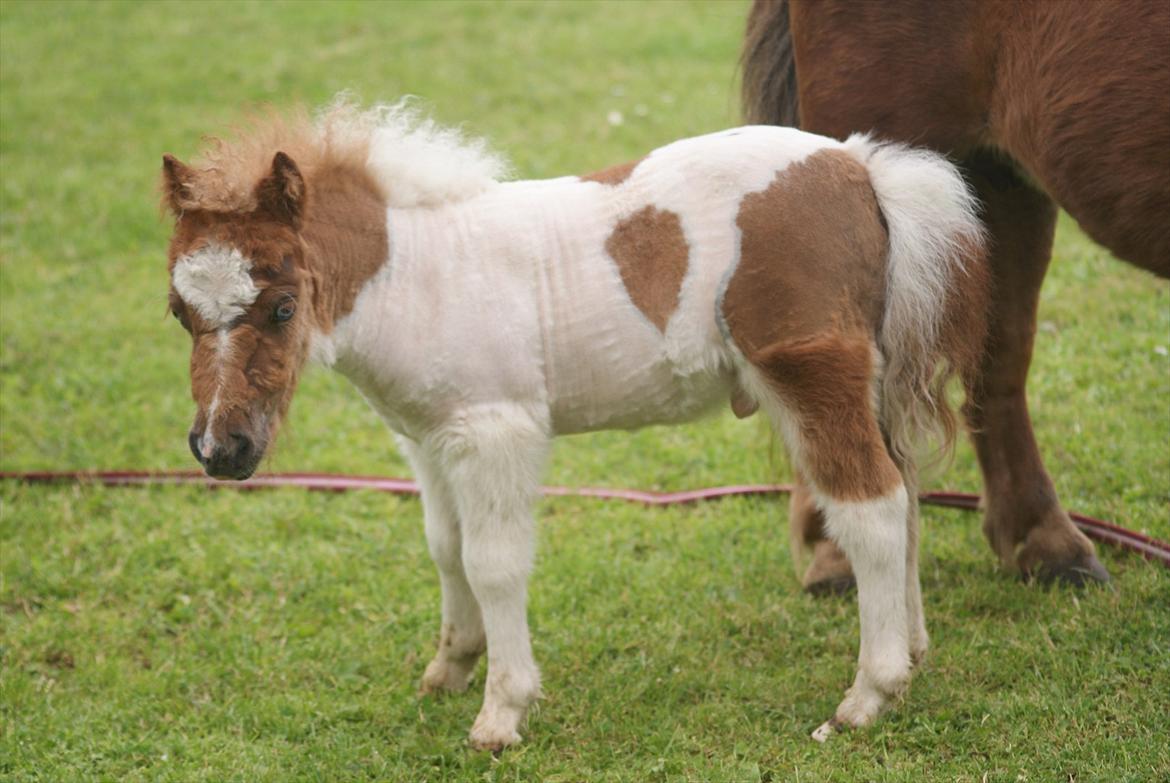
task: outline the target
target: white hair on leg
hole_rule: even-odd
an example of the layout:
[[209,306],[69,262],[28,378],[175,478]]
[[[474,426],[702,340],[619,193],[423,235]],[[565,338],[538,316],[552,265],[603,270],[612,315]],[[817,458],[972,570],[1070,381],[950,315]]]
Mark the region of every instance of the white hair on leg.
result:
[[911,664],[916,665],[924,659],[929,645],[929,637],[926,629],[922,599],[918,560],[920,529],[920,512],[917,500],[918,486],[916,473],[912,466],[903,466],[902,473],[907,490],[908,500],[906,523],[907,532],[906,553],[906,591],[908,642]]
[[462,560],[468,583],[481,609],[487,639],[488,669],[484,703],[469,736],[474,747],[496,750],[520,741],[518,730],[529,706],[540,695],[540,675],[532,655],[526,613],[527,583],[534,557],[534,523],[531,506],[539,491],[539,482],[550,440],[546,415],[540,416],[520,405],[504,403],[479,406],[458,416],[432,439],[453,495],[462,530]]
[[859,666],[856,680],[832,718],[813,733],[813,739],[824,742],[838,724],[867,726],[910,681],[910,657],[908,619],[908,533],[910,500],[905,482],[900,480],[885,496],[856,501],[832,498],[816,486],[810,451],[825,445],[807,441],[800,426],[799,413],[788,406],[754,367],[742,366],[739,377],[743,390],[759,403],[787,444],[793,465],[808,479],[808,488],[825,517],[827,533],[849,557],[857,581],[861,631]]
[[836,711],[833,719],[815,730],[813,738],[823,742],[837,725],[864,726],[872,722],[892,698],[900,693],[909,682],[910,672],[906,586],[908,497],[905,486],[900,485],[886,497],[862,501],[839,501],[828,498],[818,498],[825,513],[827,531],[849,557],[857,581],[861,634],[859,666],[855,681]]
[[419,485],[424,509],[425,528],[429,551],[439,573],[441,590],[441,620],[439,645],[435,656],[426,669],[419,689],[425,693],[440,691],[462,691],[467,688],[478,660],[487,646],[482,616],[464,571],[460,527],[453,497],[434,460],[416,444],[403,437],[396,437],[397,443],[410,462]]

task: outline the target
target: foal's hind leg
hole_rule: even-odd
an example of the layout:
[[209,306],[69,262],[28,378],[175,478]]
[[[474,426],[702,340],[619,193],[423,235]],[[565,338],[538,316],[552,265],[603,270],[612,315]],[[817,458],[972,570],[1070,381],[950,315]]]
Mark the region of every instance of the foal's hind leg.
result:
[[[790,503],[790,525],[794,545],[811,549],[813,558],[802,580],[803,589],[813,595],[843,594],[857,585],[848,558],[827,532],[824,513],[819,507],[807,480],[798,472]],[[930,641],[925,626],[918,569],[918,553],[920,520],[918,503],[914,501],[917,493],[917,479],[911,466],[904,466],[901,470],[910,500],[907,513],[907,547],[906,586],[909,645],[912,662],[917,665],[925,656]]]
[[420,447],[405,439],[399,439],[399,445],[410,461],[421,490],[428,547],[439,572],[441,589],[441,621],[439,645],[435,656],[425,669],[420,688],[423,693],[446,691],[460,692],[467,688],[479,658],[487,647],[480,608],[468,582],[462,561],[462,537],[454,500],[451,491],[433,458],[427,455]]
[[862,726],[869,724],[909,684],[911,666],[907,586],[909,497],[901,473],[886,449],[873,405],[875,379],[872,342],[862,336],[830,335],[799,343],[774,346],[748,358],[763,377],[756,394],[783,434],[795,459],[825,517],[827,531],[852,561],[857,581],[861,631],[861,644],[857,677],[832,718],[813,734],[823,742],[837,725]]
[[795,556],[797,549],[810,550],[812,558],[801,580],[802,588],[808,593],[818,596],[843,594],[852,590],[856,585],[850,564],[846,556],[826,532],[824,514],[818,506],[805,478],[797,473],[789,505],[789,523]]
[[924,659],[929,645],[929,639],[925,624],[918,563],[920,528],[919,505],[917,501],[918,486],[916,473],[913,466],[899,465],[908,496],[908,503],[906,524],[907,532],[906,559],[906,592],[908,645],[912,665],[917,665]]

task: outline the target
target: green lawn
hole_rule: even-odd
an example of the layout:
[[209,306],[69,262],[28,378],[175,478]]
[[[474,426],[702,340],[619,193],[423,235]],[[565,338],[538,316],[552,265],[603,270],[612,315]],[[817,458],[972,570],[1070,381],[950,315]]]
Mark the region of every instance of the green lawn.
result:
[[[418,501],[381,495],[35,488],[3,483],[0,495],[0,779],[25,781],[546,780],[787,780],[1141,781],[1170,779],[1170,572],[1104,549],[1115,585],[1077,593],[1026,586],[997,570],[974,515],[927,509],[922,573],[933,650],[903,706],[872,729],[813,744],[807,734],[833,710],[851,676],[858,635],[853,600],[816,601],[799,593],[780,504],[752,499],[666,510],[565,498],[540,504],[540,550],[529,612],[547,696],[529,718],[525,744],[498,757],[469,751],[464,743],[480,694],[421,700],[414,691],[438,634],[438,583],[426,553]],[[4,0],[0,23],[0,469],[189,468],[188,337],[166,315],[165,224],[153,191],[162,152],[190,157],[203,133],[220,130],[257,102],[320,104],[344,88],[373,101],[412,92],[432,102],[436,116],[490,138],[525,178],[593,170],[675,139],[736,123],[735,62],[745,3],[20,3]],[[1064,220],[1044,298],[1030,396],[1044,454],[1067,506],[1168,540],[1170,532],[1170,287],[1113,260]],[[761,424],[723,416],[695,426],[570,438],[556,446],[548,482],[669,488],[785,479],[787,468]],[[343,380],[318,370],[306,377],[270,468],[403,475],[407,469],[381,424]],[[978,491],[974,460],[965,445],[952,468],[924,484]]]

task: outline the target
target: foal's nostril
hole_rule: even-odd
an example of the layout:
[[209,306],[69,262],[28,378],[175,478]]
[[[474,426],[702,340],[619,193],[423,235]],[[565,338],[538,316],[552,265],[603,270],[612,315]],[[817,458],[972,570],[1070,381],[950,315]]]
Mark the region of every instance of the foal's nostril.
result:
[[208,474],[219,479],[231,479],[242,480],[250,476],[255,467],[259,453],[252,439],[242,432],[227,432],[223,439],[216,441],[210,455],[201,461]]
[[235,458],[237,461],[244,460],[249,456],[252,449],[252,441],[247,436],[237,432],[228,433],[233,443]]
[[194,430],[189,431],[188,443],[191,451],[198,462],[202,464],[204,460],[201,454],[200,447],[200,435]]

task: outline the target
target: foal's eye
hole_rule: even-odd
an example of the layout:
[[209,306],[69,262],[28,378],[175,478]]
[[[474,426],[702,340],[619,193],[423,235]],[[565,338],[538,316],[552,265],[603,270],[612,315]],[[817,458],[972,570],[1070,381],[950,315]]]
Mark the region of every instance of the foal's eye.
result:
[[274,310],[272,317],[273,322],[278,323],[286,322],[292,318],[295,313],[296,305],[295,301],[291,298],[286,298],[281,301]]

